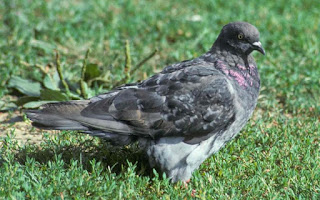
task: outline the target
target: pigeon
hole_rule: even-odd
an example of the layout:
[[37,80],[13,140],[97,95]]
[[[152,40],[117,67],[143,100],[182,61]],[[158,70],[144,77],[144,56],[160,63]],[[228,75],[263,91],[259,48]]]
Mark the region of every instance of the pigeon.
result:
[[215,153],[238,134],[250,118],[256,106],[260,85],[260,79],[255,61],[251,54],[255,50],[265,55],[265,52],[259,39],[259,32],[256,27],[246,22],[231,22],[223,27],[216,40],[208,52],[196,58],[167,66],[160,72],[143,81],[119,86],[108,92],[91,98],[87,100],[77,100],[45,104],[40,110],[30,110],[26,112],[27,116],[32,122],[33,126],[44,129],[67,130],[75,130],[102,138],[114,145],[127,145],[137,142],[142,150],[147,156],[150,166],[165,173],[173,182],[190,180],[193,172],[210,156]]

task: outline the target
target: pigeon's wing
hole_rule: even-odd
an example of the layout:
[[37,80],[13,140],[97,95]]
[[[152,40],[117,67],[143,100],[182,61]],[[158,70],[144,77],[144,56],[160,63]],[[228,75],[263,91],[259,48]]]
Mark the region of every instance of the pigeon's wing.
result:
[[86,118],[105,120],[105,123],[96,126],[93,119],[89,126],[109,132],[127,135],[136,135],[140,137],[150,137],[155,138],[167,136],[185,137],[185,142],[190,143],[196,143],[206,139],[215,134],[222,133],[234,120],[235,113],[233,103],[233,95],[230,90],[231,86],[225,77],[217,70],[212,66],[201,64],[181,67],[175,70],[165,70],[161,73],[157,74],[143,82],[136,88],[130,88],[120,91],[116,94],[110,97],[93,102],[81,112],[81,115]]

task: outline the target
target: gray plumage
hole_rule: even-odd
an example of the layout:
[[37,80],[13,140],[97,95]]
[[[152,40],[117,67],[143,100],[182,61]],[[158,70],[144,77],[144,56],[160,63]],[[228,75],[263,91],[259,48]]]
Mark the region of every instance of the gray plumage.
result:
[[100,137],[118,145],[125,145],[137,141],[146,152],[151,166],[156,167],[166,173],[175,182],[179,180],[186,181],[191,177],[192,173],[204,160],[217,151],[238,134],[250,117],[256,105],[259,92],[260,80],[255,61],[250,54],[254,49],[264,54],[264,51],[259,40],[259,31],[252,25],[245,22],[233,22],[223,27],[220,34],[210,50],[205,54],[197,58],[168,66],[161,72],[139,83],[121,86],[107,93],[85,100],[46,104],[39,110],[32,110],[27,112],[27,116],[32,120],[34,126],[45,129],[70,130],[78,130],[91,135]]

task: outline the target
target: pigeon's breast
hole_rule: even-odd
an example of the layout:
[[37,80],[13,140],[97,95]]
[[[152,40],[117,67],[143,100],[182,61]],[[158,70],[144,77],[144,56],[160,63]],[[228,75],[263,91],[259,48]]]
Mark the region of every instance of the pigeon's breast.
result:
[[239,132],[244,126],[248,120],[251,116],[256,106],[259,93],[260,85],[260,80],[256,65],[253,63],[248,64],[248,67],[243,64],[234,64],[234,67],[228,67],[224,62],[218,62],[216,65],[218,69],[220,69],[226,76],[230,84],[230,90],[233,90],[234,98],[234,104],[236,113],[235,122],[230,128],[230,131],[233,133]]
[[229,77],[229,78],[234,86],[234,89],[237,90],[236,96],[235,98],[236,102],[240,107],[244,109],[244,111],[248,117],[248,119],[251,115],[253,111],[256,106],[259,93],[260,83],[260,82],[252,78],[251,75],[245,74],[240,73],[242,72],[232,71],[231,70]]
[[249,67],[244,66],[246,65],[240,64],[234,64],[234,67],[231,67],[222,61],[218,60],[215,65],[217,69],[218,69],[228,77],[228,79],[229,79],[233,81],[243,89],[248,89],[253,88],[257,90],[258,88],[258,91],[260,86],[259,75],[256,67],[254,64],[250,64]]

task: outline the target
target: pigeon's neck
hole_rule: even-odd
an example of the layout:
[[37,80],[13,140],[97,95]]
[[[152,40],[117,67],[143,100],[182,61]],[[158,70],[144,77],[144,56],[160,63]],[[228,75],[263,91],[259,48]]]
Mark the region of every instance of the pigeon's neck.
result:
[[209,53],[218,58],[224,57],[228,59],[228,63],[232,63],[237,62],[237,64],[241,64],[247,66],[245,67],[249,68],[248,56],[246,55],[242,55],[232,47],[218,38],[211,48],[208,53]]
[[245,55],[241,55],[233,49],[232,48],[228,48],[228,46],[213,45],[211,49],[205,54],[206,56],[206,61],[211,62],[215,62],[218,60],[228,63],[228,67],[232,68],[235,67],[240,66],[240,70],[245,69],[249,69],[252,67],[249,65],[255,65],[254,59],[249,55],[250,56]]
[[215,68],[219,70],[227,76],[231,80],[238,84],[241,88],[246,89],[251,88],[255,90],[259,90],[260,84],[260,78],[257,69],[255,61],[251,55],[245,56],[247,55],[241,55],[233,49],[223,44],[219,43],[219,40],[217,40],[209,51],[204,59],[209,62],[214,62]]

